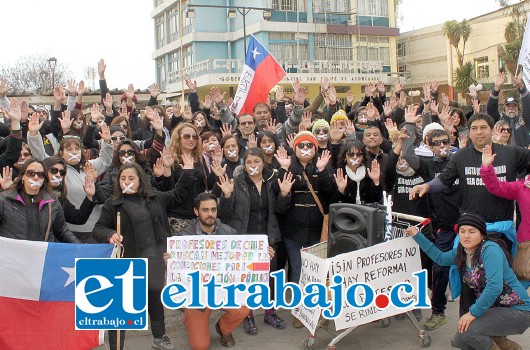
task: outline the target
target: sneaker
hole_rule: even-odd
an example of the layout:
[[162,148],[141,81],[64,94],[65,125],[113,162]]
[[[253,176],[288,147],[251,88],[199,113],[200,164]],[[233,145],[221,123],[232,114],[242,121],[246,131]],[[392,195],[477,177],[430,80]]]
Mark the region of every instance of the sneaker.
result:
[[492,339],[497,346],[503,350],[522,350],[522,346],[517,343],[505,337],[499,336],[491,336]]
[[283,329],[287,326],[286,325],[285,321],[281,318],[277,316],[276,312],[275,311],[272,313],[268,314],[266,313],[264,317],[264,323],[270,325],[275,328],[279,329]]
[[255,322],[254,317],[251,317],[249,316],[244,319],[243,326],[246,333],[252,335],[257,335],[258,333],[258,329]]
[[217,322],[215,326],[216,332],[219,334],[220,338],[220,342],[222,346],[227,347],[231,347],[235,346],[235,341],[231,333],[226,335],[223,335],[220,329],[219,322]]
[[165,335],[160,338],[153,338],[152,345],[154,348],[162,350],[174,350],[175,348],[171,343],[170,338],[166,335]]
[[426,320],[424,324],[424,328],[429,331],[430,331],[434,330],[447,323],[446,315],[442,314],[432,314],[430,318]]

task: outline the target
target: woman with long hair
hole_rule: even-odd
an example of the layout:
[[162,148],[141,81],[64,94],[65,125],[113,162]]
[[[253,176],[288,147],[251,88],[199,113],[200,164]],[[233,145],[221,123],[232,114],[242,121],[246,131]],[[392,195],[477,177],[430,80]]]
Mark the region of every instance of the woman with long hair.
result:
[[257,140],[257,145],[262,151],[265,157],[267,167],[276,172],[280,167],[279,163],[274,156],[279,148],[280,146],[280,142],[277,137],[273,132],[266,130],[262,130],[259,134]]
[[[94,228],[94,236],[97,242],[119,244],[123,245],[123,255],[127,258],[148,258],[148,309],[153,337],[153,346],[159,349],[167,349],[172,347],[169,337],[165,334],[165,325],[164,310],[160,297],[161,292],[165,283],[165,264],[162,256],[166,252],[167,238],[171,236],[167,216],[167,211],[178,207],[187,199],[192,183],[193,160],[185,154],[182,158],[182,175],[173,191],[167,192],[158,192],[151,187],[147,175],[140,165],[136,163],[126,163],[119,170],[113,196],[106,201],[102,209],[100,217]],[[115,344],[117,335],[116,331],[109,331],[109,338],[111,348]],[[120,212],[121,236],[117,231],[117,216]],[[123,330],[122,343],[125,334]]]
[[46,175],[42,163],[31,158],[25,163],[10,189],[0,194],[0,236],[15,239],[38,241],[58,241],[68,243],[81,243],[68,229],[65,223],[63,211],[59,203],[50,192],[47,183]]

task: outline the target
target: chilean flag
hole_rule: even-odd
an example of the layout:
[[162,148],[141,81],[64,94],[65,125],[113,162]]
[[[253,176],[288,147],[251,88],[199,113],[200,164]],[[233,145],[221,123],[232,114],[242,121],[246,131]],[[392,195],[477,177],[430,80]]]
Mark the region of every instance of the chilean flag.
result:
[[74,270],[75,258],[109,258],[113,255],[114,246],[110,244],[74,244],[52,243],[17,240],[0,237],[0,349],[91,349],[103,344],[104,331],[75,331],[74,279]]
[[231,109],[235,114],[240,115],[245,113],[252,114],[255,104],[261,102],[267,102],[270,90],[287,74],[275,59],[255,37],[252,35],[248,46],[245,63]]

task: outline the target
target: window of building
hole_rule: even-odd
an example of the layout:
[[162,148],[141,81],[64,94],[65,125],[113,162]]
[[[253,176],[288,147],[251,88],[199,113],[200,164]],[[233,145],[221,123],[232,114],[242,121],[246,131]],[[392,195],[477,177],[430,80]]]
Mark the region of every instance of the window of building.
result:
[[[277,44],[269,43],[269,50],[276,60],[280,61],[293,60],[309,60],[308,48],[308,44]],[[298,54],[296,53],[298,48]]]
[[163,16],[160,16],[155,19],[156,37],[157,44],[157,48],[161,48],[165,44],[164,40],[165,36],[165,28],[164,23]]
[[336,12],[350,12],[351,9],[349,0],[313,0],[313,8],[315,13]]
[[165,59],[164,57],[157,59],[157,78],[159,87],[164,88],[161,86],[165,86],[166,78]]
[[169,43],[175,41],[178,36],[179,26],[179,17],[178,6],[173,6],[175,7],[171,8],[168,14],[168,19],[169,39]]
[[335,34],[315,34],[315,60],[334,60],[345,61],[353,59],[353,50],[352,46],[351,35]]
[[305,1],[307,0],[272,0],[272,8],[275,10],[280,11],[284,11],[305,12]]
[[370,47],[362,46],[357,48],[357,56],[359,61],[369,61],[380,62],[384,65],[390,65],[390,56],[388,47]]
[[357,7],[358,15],[363,16],[371,16],[388,17],[388,0],[357,0]]
[[403,57],[406,56],[406,43],[404,42],[402,43],[398,43],[397,46],[397,54],[399,57]]
[[483,57],[475,59],[475,71],[476,77],[477,79],[484,78],[489,78],[489,68],[488,57]]

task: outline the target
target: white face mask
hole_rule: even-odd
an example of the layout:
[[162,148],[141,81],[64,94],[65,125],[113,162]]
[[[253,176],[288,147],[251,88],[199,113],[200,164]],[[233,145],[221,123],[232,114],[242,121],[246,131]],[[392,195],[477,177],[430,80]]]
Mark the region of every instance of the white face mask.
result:
[[310,149],[301,149],[301,153],[302,157],[311,156],[312,154],[312,150]]
[[232,158],[236,158],[237,156],[237,151],[233,150],[228,150],[227,153],[228,153],[228,157]]
[[317,137],[317,140],[322,141],[326,140],[327,138],[327,134],[319,134],[315,137]]
[[203,126],[203,121],[198,121],[200,120],[196,121],[197,125],[198,128],[199,126],[199,128]]
[[134,182],[133,182],[128,185],[124,183],[122,183],[123,190],[122,191],[123,194],[128,194],[126,193],[133,194],[137,192],[132,188],[134,186]]
[[249,169],[248,167],[251,176],[253,175],[257,175],[259,172],[259,167],[253,167],[249,166]]
[[81,153],[70,153],[69,151],[68,155],[69,155],[68,161],[77,160],[77,161],[81,161]]
[[263,151],[266,152],[273,152],[273,148],[274,149],[272,145],[270,145],[268,146],[263,148]]
[[122,159],[122,162],[123,164],[132,163],[132,160],[133,156],[124,156],[120,159]]
[[[77,121],[73,123],[75,129],[81,129],[83,125],[83,122],[81,121]],[[98,124],[99,126],[99,123]]]
[[39,180],[35,181],[31,179],[28,179],[30,184],[30,187],[34,188],[38,188],[42,186],[43,182],[43,180]]
[[350,159],[350,163],[353,165],[358,165],[360,162],[360,160],[358,159]]
[[59,185],[63,182],[63,178],[57,177],[54,175],[52,175],[52,179],[49,181],[53,184],[55,184]]

